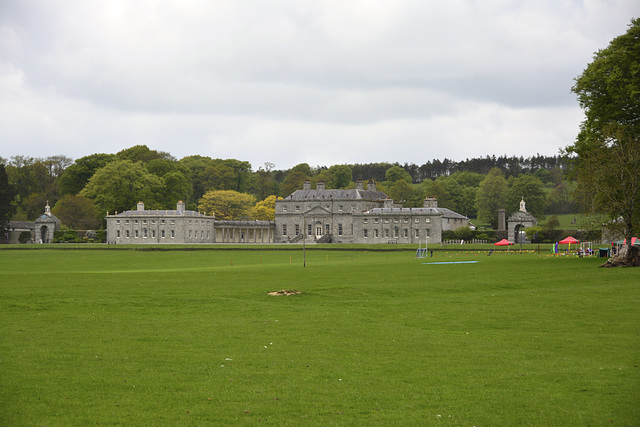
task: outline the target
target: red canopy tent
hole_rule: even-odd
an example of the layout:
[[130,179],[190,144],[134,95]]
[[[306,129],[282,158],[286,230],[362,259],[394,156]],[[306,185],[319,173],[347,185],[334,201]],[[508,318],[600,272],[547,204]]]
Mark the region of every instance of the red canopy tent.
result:
[[513,245],[515,244],[511,242],[506,239],[503,239],[498,242],[494,243],[494,245],[498,246],[502,246]]
[[581,242],[571,236],[569,236],[564,239],[558,242],[560,244],[567,244],[569,245],[568,250],[570,251],[571,244],[578,244]]
[[571,236],[569,236],[564,239],[558,242],[560,244],[577,244],[581,242]]

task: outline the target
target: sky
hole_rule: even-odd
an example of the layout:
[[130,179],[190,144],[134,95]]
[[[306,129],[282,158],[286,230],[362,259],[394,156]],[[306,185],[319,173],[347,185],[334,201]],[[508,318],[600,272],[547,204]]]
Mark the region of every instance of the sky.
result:
[[613,38],[625,33],[632,18],[640,16],[640,2],[636,0],[432,0],[193,0],[55,0],[0,0],[0,157],[65,155],[74,159],[96,153],[113,153],[138,144],[169,153],[178,159],[192,155],[249,161],[255,171],[268,162],[283,170],[304,162],[314,166],[379,162],[422,164],[433,159],[461,160],[489,155],[554,155],[574,141],[584,114],[570,88],[598,50],[606,47]]

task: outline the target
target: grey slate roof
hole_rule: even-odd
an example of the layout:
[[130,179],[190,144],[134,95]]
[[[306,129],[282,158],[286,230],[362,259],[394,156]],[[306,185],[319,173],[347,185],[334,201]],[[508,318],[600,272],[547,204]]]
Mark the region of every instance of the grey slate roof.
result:
[[159,216],[177,216],[200,217],[213,218],[212,216],[208,216],[195,211],[189,210],[140,210],[142,211],[134,210],[129,210],[116,214],[118,215],[108,215],[111,216],[125,217],[144,216],[156,215]]
[[466,219],[467,217],[451,210],[447,208],[427,208],[424,207],[420,208],[375,208],[365,213],[374,214],[412,214],[435,215],[441,215],[445,218],[449,218]]
[[312,189],[308,190],[297,190],[283,200],[297,200],[301,201],[306,200],[375,200],[384,200],[389,198],[386,194],[380,191],[376,191],[353,189],[327,189],[323,190]]

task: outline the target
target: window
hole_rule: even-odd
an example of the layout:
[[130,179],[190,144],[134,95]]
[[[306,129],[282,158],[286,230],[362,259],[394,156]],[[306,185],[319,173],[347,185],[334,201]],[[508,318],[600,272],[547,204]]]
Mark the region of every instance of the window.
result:
[[379,231],[378,229],[374,229],[374,237],[377,238],[379,237]]
[[126,238],[129,238],[130,237],[130,233],[129,230],[126,230]]
[[428,237],[426,238],[430,237],[430,229],[426,229],[425,237]]
[[151,224],[155,224],[156,222],[157,221],[153,220],[152,219]]
[[342,236],[343,234],[343,226],[344,225],[340,224],[338,226],[338,235]]
[[399,221],[399,219],[398,218],[394,218],[394,223],[398,223]]
[[312,226],[313,225],[309,224],[307,226],[307,235],[312,235]]
[[419,218],[415,218],[414,222],[417,223],[419,223]]
[[120,224],[120,220],[116,220],[116,224]]
[[430,223],[431,222],[429,217],[428,216],[425,220],[426,223]]
[[120,235],[120,230],[117,230],[117,236],[119,239]]
[[378,218],[374,218],[374,224],[378,224],[379,220]]
[[385,218],[384,221],[385,224],[389,223],[389,219],[387,218]]
[[415,232],[415,237],[418,238],[420,237],[420,233],[418,229],[416,229]]
[[300,231],[300,227],[299,224],[295,224],[295,234],[296,236],[299,235]]
[[137,224],[138,224],[138,220],[135,220],[134,223]]
[[408,229],[404,229],[403,232],[404,238],[408,238]]
[[201,230],[201,234],[200,238],[203,239],[204,239],[204,231]]
[[342,212],[343,208],[343,206],[341,205],[338,206],[338,211],[341,212]]
[[368,237],[368,231],[369,230],[365,229],[363,231],[363,237],[366,238]]
[[329,224],[325,224],[325,234],[330,234],[330,226]]
[[300,206],[298,205],[295,206],[295,211],[298,212],[300,211]]
[[175,230],[171,230],[171,238],[175,238]]
[[192,236],[192,230],[189,230],[189,238],[193,237]]
[[399,230],[398,227],[395,227],[394,230],[394,238],[398,238],[399,234]]
[[165,238],[165,230],[161,230],[161,237],[164,238]]
[[287,212],[287,207],[286,206],[282,206],[282,210],[283,212]]
[[163,218],[161,221],[161,224],[165,224],[165,220]]
[[406,223],[408,223],[408,218],[404,218],[403,222]]
[[128,224],[130,223],[129,220],[126,220],[125,223]]
[[143,231],[143,237],[146,238],[148,237],[148,233],[147,228],[144,228]]
[[366,224],[368,223],[368,219],[366,217],[364,220],[363,218],[363,223]]
[[143,224],[147,224],[147,220],[143,220]]
[[172,219],[170,222],[171,225],[175,225],[175,220]]
[[152,237],[155,238],[156,236],[156,231],[154,230],[152,230]]
[[137,230],[135,230],[135,237],[138,238],[139,236],[139,231]]
[[386,229],[384,230],[385,238],[389,238],[389,229]]
[[282,233],[283,235],[287,235],[287,226],[288,225],[284,224],[282,226]]

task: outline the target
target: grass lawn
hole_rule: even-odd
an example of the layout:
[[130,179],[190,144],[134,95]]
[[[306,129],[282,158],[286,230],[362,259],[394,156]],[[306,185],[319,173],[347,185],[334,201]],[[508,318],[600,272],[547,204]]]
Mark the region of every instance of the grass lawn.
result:
[[[640,416],[640,269],[597,269],[602,260],[529,254],[438,253],[436,258],[414,259],[412,252],[307,251],[304,269],[301,251],[131,251],[127,250],[0,250],[0,425],[257,425],[430,425],[434,424],[491,425],[639,425]],[[294,296],[268,296],[267,292],[289,288],[303,292]],[[476,263],[430,264],[455,261],[480,261]]]

